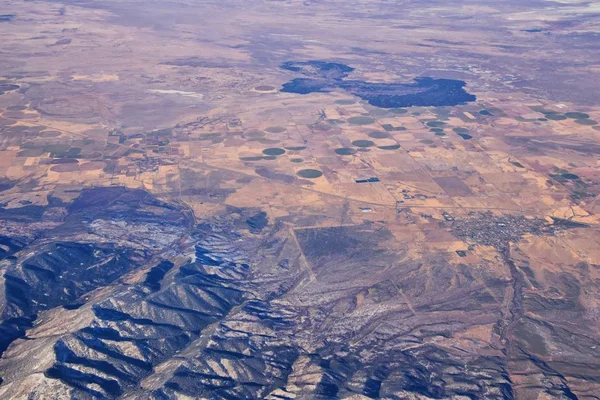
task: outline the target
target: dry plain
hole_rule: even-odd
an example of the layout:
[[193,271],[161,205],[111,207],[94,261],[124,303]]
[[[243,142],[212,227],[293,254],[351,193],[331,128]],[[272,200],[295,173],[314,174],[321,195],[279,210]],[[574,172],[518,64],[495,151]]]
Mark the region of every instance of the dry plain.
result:
[[[0,19],[0,303],[1,319],[0,398],[175,398],[600,399],[600,117],[599,6],[585,2],[523,2],[359,1],[3,1]],[[429,103],[380,108],[381,102],[414,99],[430,91]],[[434,78],[433,90],[413,84],[417,78]],[[464,87],[441,92],[445,82],[464,82]],[[287,90],[296,83],[314,85],[306,92]],[[443,103],[457,95],[473,96],[473,100]]]

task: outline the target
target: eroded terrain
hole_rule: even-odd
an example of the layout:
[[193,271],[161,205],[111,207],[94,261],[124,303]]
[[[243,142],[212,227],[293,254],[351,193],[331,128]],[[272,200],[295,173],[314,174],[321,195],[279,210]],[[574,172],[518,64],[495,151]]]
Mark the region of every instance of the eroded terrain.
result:
[[482,2],[269,1],[241,2],[37,1],[0,3],[0,284],[0,399],[118,398],[129,399],[245,398],[288,399],[600,399],[600,163],[600,95],[593,85],[600,80],[597,4],[584,2]]

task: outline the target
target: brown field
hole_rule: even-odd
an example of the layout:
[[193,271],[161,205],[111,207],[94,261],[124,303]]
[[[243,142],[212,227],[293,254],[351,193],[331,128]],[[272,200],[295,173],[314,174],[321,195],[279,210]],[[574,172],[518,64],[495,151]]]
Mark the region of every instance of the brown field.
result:
[[[302,349],[292,371],[270,395],[285,392],[312,399],[325,371],[307,357],[334,343],[340,346],[322,358],[359,354],[369,363],[389,351],[410,352],[434,346],[466,364],[480,357],[499,360],[516,399],[597,398],[600,387],[600,115],[598,27],[598,5],[584,2],[541,3],[537,6],[510,1],[487,5],[471,0],[456,6],[444,2],[381,2],[303,1],[152,2],[127,1],[67,2],[0,0],[1,12],[17,16],[0,24],[0,217],[30,204],[48,207],[52,201],[72,202],[76,192],[93,187],[122,187],[144,190],[161,200],[190,210],[198,224],[263,210],[269,223],[261,234],[241,227],[241,237],[262,243],[251,256],[255,297],[262,298],[275,282],[284,288],[274,302],[297,312],[297,331],[282,333],[281,341]],[[278,66],[289,60],[331,60],[355,67],[350,77],[371,82],[408,82],[419,76],[464,80],[477,101],[454,106],[406,107],[404,111],[378,108],[344,90],[302,95],[280,91],[283,84],[299,76]],[[70,334],[88,322],[81,310],[48,309],[28,340],[16,340],[0,361],[0,398],[23,398],[27,391],[59,390],[62,395],[74,393],[67,382],[56,383],[30,364],[14,372],[31,345],[50,353],[56,337]],[[0,230],[1,235],[50,232],[68,209],[66,205],[43,215],[51,222],[7,222]],[[162,363],[135,383],[150,393],[171,367]],[[412,398],[413,393],[390,386],[386,398]],[[73,317],[73,329],[54,326],[52,319]],[[144,278],[140,271],[122,278],[130,285]],[[492,384],[475,398],[497,398]],[[210,373],[242,379],[223,367]],[[352,385],[348,383],[338,396],[350,398]],[[183,248],[193,239],[182,237],[177,243]],[[256,321],[237,322],[244,331]],[[200,352],[202,341],[184,351]],[[178,363],[172,354],[161,362]],[[377,182],[356,183],[376,176]],[[89,240],[90,233],[75,239]]]

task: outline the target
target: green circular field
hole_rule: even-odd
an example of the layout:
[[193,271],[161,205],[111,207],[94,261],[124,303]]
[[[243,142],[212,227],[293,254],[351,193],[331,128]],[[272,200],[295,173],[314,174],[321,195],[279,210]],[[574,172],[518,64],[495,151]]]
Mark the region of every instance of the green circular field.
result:
[[351,143],[354,145],[354,146],[364,148],[371,147],[375,145],[375,143],[369,140],[356,140]]
[[594,120],[588,119],[576,119],[574,122],[581,125],[589,126],[593,126],[598,124],[598,122]]
[[382,150],[396,150],[402,147],[398,144],[393,144],[395,145],[389,145],[381,146],[377,147]]
[[266,85],[261,85],[256,87],[255,88],[256,91],[265,92],[276,90],[274,86]]
[[267,148],[262,151],[262,153],[268,156],[277,156],[285,154],[286,151],[284,149],[280,148]]
[[433,128],[438,128],[442,127],[446,125],[446,123],[442,121],[430,121],[426,123],[427,126]]
[[564,114],[567,117],[573,119],[586,119],[590,118],[590,115],[585,113],[577,112],[568,112]]
[[265,129],[266,132],[275,134],[282,133],[286,132],[288,130],[284,127],[280,126],[273,126]]
[[321,171],[313,169],[304,169],[297,172],[297,175],[303,178],[311,179],[315,179],[320,177],[324,174]]
[[245,161],[249,161],[247,162],[254,161],[259,161],[264,159],[264,157],[262,156],[249,156],[247,157],[240,157],[240,160]]
[[355,149],[351,148],[347,148],[343,147],[345,148],[338,148],[334,150],[335,153],[339,155],[352,155],[356,154],[357,151]]
[[390,136],[389,133],[382,131],[373,131],[368,134],[370,138],[380,139],[387,138]]
[[566,179],[572,180],[576,180],[579,179],[579,176],[575,174],[569,173],[563,173],[561,176]]
[[366,125],[374,123],[375,121],[373,118],[365,116],[359,116],[357,117],[352,117],[348,118],[347,122],[351,124],[358,125]]

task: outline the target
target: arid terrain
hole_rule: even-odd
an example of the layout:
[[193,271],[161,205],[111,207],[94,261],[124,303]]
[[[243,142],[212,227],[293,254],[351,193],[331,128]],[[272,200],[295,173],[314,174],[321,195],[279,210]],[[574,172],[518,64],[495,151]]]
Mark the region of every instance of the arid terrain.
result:
[[582,0],[482,1],[184,0],[0,0],[0,399],[525,399],[600,399],[600,4]]

